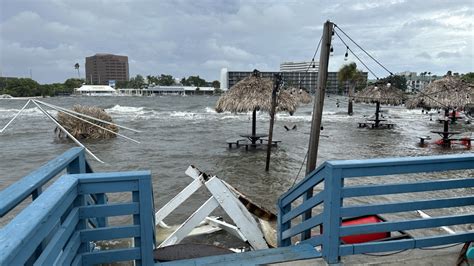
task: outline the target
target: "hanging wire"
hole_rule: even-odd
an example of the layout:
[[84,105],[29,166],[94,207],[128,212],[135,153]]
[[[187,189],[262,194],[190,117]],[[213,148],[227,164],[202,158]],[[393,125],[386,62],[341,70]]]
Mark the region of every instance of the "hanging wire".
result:
[[305,78],[308,72],[310,67],[311,67],[315,68],[315,62],[314,60],[320,47],[320,45],[322,41],[322,35],[319,41],[316,49],[313,55],[311,62],[308,66],[303,76],[300,80],[298,84],[301,89],[301,84],[302,82]]
[[[334,27],[338,29],[350,40],[360,49],[366,54],[379,65],[384,69],[391,75],[393,75],[394,74],[390,71],[377,60],[365,50],[357,43],[348,35],[338,26],[335,24],[334,23]],[[337,35],[337,32],[336,33]]]
[[357,58],[359,62],[363,64],[370,73],[378,79],[380,78],[364,63],[351,49],[347,44],[341,37],[337,32],[337,31],[334,30],[335,33],[338,38],[342,41],[344,45],[346,45],[347,50],[348,50]]
[[306,160],[308,155],[308,151],[307,151],[305,156],[303,160],[299,170],[293,181],[291,188],[295,185],[301,171]]

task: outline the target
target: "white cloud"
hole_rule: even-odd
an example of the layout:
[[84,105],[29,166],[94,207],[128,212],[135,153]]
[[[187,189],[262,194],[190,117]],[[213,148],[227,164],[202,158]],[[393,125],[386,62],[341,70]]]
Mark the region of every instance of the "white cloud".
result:
[[[137,1],[93,0],[78,1],[71,0],[1,1],[0,6],[2,13],[0,20],[0,67],[4,75],[23,76],[32,68],[34,78],[41,82],[60,82],[76,74],[72,67],[76,61],[83,65],[85,57],[101,52],[129,55],[131,74],[154,75],[165,73],[179,77],[191,75],[199,75],[210,80],[218,79],[220,68],[225,66],[232,70],[277,70],[281,61],[310,60],[322,31],[322,25],[327,19],[331,19],[393,72],[408,70],[444,74],[448,67],[454,71],[465,72],[474,70],[473,31],[473,9],[472,0],[453,0],[448,2],[441,0],[380,1],[342,0],[335,3],[328,0],[310,2],[292,1],[249,1],[227,0],[221,1],[205,0],[197,2],[186,0]],[[344,62],[345,47],[336,37],[333,41],[335,53],[331,58],[330,69],[337,70]],[[371,61],[352,44],[349,44],[379,76],[387,73]]]

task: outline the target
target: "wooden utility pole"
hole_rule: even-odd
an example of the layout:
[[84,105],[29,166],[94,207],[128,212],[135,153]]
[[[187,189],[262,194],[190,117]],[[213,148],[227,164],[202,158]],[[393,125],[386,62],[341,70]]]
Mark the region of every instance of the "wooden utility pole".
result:
[[269,171],[269,167],[271,154],[272,142],[273,129],[274,125],[274,118],[276,109],[277,101],[277,93],[279,89],[281,81],[281,75],[279,74],[275,74],[274,77],[275,78],[274,85],[272,93],[272,98],[270,114],[270,123],[268,141],[267,151],[266,166],[265,171]]
[[[324,24],[322,42],[319,65],[318,81],[318,85],[316,89],[316,94],[314,102],[313,114],[311,128],[307,163],[306,176],[314,170],[316,165],[320,134],[323,109],[323,107],[325,96],[325,91],[327,84],[328,63],[329,61],[330,50],[333,27],[333,23],[328,21]],[[301,233],[301,240],[309,239],[311,235],[310,229]],[[303,221],[311,218],[312,214],[311,209],[303,214]],[[304,194],[303,200],[305,201],[313,196],[312,189]]]
[[316,165],[320,134],[322,117],[324,100],[325,98],[325,91],[327,84],[327,78],[329,58],[330,53],[331,39],[333,28],[333,22],[328,21],[324,24],[320,58],[319,64],[318,83],[314,104],[312,121],[311,128],[306,171],[306,176],[315,169]]

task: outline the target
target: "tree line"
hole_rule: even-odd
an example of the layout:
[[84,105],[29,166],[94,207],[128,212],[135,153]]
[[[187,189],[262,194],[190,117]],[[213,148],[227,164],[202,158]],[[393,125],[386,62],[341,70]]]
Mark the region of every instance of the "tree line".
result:
[[78,88],[84,83],[83,79],[72,78],[68,79],[63,83],[41,84],[34,80],[29,78],[0,77],[0,94],[7,94],[16,97],[54,96],[61,95],[66,95],[74,93],[74,88]]
[[158,76],[148,75],[147,74],[146,79],[141,75],[139,74],[134,77],[130,78],[129,81],[119,81],[115,84],[117,88],[131,88],[138,89],[143,88],[147,86],[164,86],[181,85],[185,86],[208,87],[220,88],[220,82],[216,80],[209,82],[204,79],[202,79],[199,75],[195,76],[184,77],[178,81],[171,75],[166,74],[162,74]]

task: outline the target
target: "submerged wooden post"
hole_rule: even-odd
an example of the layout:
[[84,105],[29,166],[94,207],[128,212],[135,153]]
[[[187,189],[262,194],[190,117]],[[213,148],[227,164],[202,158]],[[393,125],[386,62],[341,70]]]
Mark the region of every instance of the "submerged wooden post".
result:
[[379,127],[379,121],[380,123],[379,118],[380,106],[380,102],[378,101],[377,100],[376,105],[375,121],[375,126],[376,128]]
[[276,74],[274,75],[275,79],[274,86],[272,93],[272,99],[270,115],[270,123],[268,140],[267,153],[266,162],[266,166],[265,171],[269,171],[269,167],[271,154],[272,142],[273,129],[274,125],[274,118],[277,101],[277,94],[281,81],[281,76],[280,74]]
[[[308,152],[308,157],[306,171],[306,175],[312,172],[316,166],[322,118],[324,100],[325,98],[325,91],[327,84],[327,78],[331,41],[331,37],[333,29],[333,23],[327,21],[324,25],[319,65],[318,82],[318,86],[316,91],[316,95],[314,103],[313,114]],[[301,233],[301,240],[309,239],[311,236],[311,230],[307,230]],[[313,190],[311,189],[304,194],[303,200],[305,201],[313,196]],[[307,220],[311,218],[312,214],[310,209],[303,214],[303,220]]]
[[[256,109],[253,110],[252,119],[252,136],[255,136],[256,134]],[[255,145],[256,141],[254,137],[251,138],[252,144],[253,145]]]

